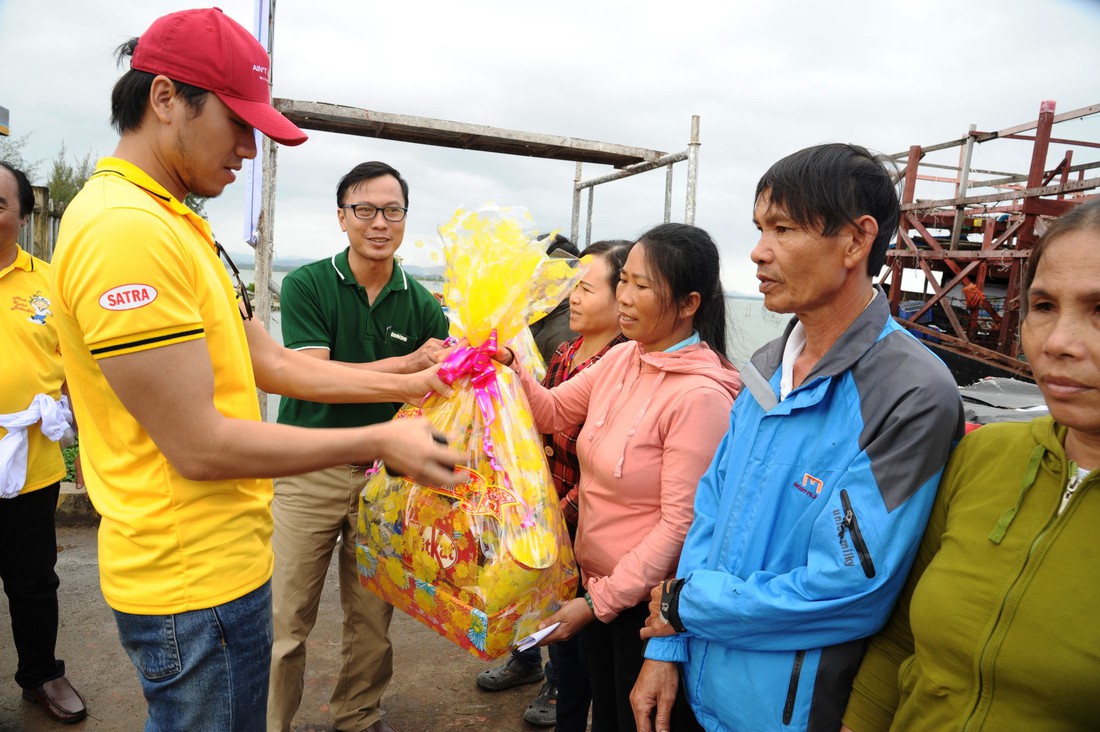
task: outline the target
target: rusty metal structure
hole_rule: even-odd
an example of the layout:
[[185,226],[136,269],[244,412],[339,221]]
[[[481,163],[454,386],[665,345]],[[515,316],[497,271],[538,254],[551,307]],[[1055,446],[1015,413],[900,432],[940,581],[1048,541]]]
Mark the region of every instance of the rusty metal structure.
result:
[[[902,219],[896,243],[887,253],[887,267],[879,281],[889,293],[892,312],[899,321],[945,357],[962,384],[961,372],[1031,378],[1030,369],[1019,350],[1020,292],[1027,256],[1049,220],[1098,195],[1100,160],[1100,133],[1090,139],[1072,139],[1054,134],[1060,124],[1100,115],[1100,103],[1057,115],[1054,101],[1043,101],[1036,120],[991,132],[978,131],[973,124],[964,137],[929,146],[915,145],[893,157],[902,172]],[[1016,172],[974,167],[975,151],[979,146],[1012,145],[1018,154],[1022,143],[1030,143],[1030,161],[1025,172]],[[917,198],[918,186],[930,187],[952,185],[950,197]],[[958,164],[932,162],[930,154],[958,148]],[[1080,157],[1099,158],[1074,164],[1074,152]],[[910,282],[921,282],[919,292]]]

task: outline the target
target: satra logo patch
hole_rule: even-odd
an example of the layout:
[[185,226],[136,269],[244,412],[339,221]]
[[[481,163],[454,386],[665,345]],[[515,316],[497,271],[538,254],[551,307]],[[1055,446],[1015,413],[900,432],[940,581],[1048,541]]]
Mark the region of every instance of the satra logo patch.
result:
[[152,303],[158,296],[157,290],[150,285],[142,284],[129,284],[115,287],[103,293],[99,299],[100,306],[105,309],[115,311],[120,311],[136,309]]

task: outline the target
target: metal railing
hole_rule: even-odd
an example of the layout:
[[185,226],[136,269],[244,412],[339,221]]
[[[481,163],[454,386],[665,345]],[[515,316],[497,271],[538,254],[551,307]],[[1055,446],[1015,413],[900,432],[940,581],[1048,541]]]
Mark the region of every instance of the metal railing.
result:
[[[627,166],[611,173],[588,180],[582,180],[582,161],[577,161],[574,185],[571,227],[571,239],[581,250],[591,243],[591,239],[595,186],[629,177],[662,167],[666,167],[664,223],[671,222],[673,179],[673,165],[687,160],[688,166],[684,224],[694,224],[696,205],[696,193],[699,147],[699,115],[693,115],[691,121],[691,136],[687,149],[681,152],[666,154],[656,159]],[[579,238],[579,222],[582,194],[584,190],[588,190],[584,247]]]

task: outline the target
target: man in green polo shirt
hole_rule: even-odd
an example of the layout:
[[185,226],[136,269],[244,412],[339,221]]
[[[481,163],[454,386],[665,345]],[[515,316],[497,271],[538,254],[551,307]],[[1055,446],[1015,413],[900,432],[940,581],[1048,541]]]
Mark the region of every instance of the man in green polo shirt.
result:
[[[271,732],[287,732],[301,702],[305,668],[306,640],[315,622],[325,574],[338,539],[340,595],[344,614],[343,663],[331,700],[337,730],[393,732],[380,718],[379,702],[392,674],[392,651],[387,631],[394,608],[365,590],[359,582],[355,557],[358,497],[366,481],[364,465],[346,465],[276,480],[273,505],[275,566],[272,582],[274,635],[267,726]],[[449,327],[437,298],[398,266],[393,256],[403,241],[409,187],[398,171],[383,162],[357,164],[337,186],[337,218],[350,246],[333,257],[306,265],[286,277],[281,288],[283,344],[320,359],[337,361],[367,369],[409,373],[431,366]],[[324,404],[285,398],[279,407],[279,423],[312,427],[361,426],[391,420],[399,404]]]

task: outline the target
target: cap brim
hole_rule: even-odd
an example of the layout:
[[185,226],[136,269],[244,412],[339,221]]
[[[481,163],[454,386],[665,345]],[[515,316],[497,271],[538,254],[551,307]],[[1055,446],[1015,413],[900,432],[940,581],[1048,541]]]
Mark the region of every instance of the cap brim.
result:
[[219,99],[243,120],[271,139],[283,145],[295,146],[303,143],[309,138],[303,131],[268,103],[259,101],[245,100],[215,92]]

